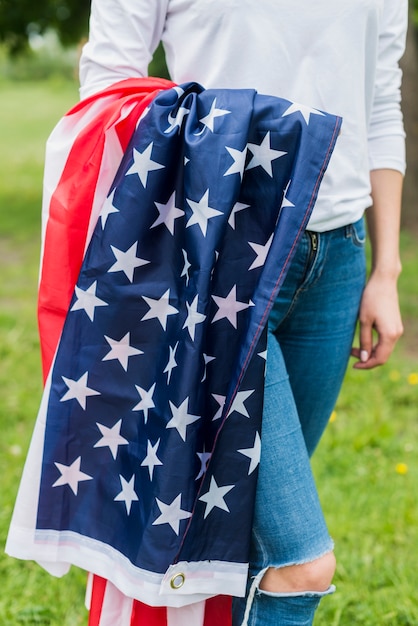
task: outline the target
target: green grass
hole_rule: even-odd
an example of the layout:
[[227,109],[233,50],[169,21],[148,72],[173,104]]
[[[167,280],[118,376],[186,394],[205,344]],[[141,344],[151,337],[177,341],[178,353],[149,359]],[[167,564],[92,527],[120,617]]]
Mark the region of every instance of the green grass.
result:
[[[0,496],[0,544],[4,544],[23,464],[40,399],[42,388],[36,318],[36,299],[39,244],[41,192],[44,150],[46,138],[59,118],[78,98],[76,85],[72,82],[56,79],[47,83],[13,82],[2,81],[2,114],[0,120],[0,251],[1,278],[0,285],[0,417],[2,435],[0,439],[0,474],[2,478]],[[5,626],[17,626],[21,624],[40,624],[52,626],[74,626],[86,623],[86,611],[83,606],[86,574],[74,568],[64,580],[53,578],[33,563],[11,559],[0,554],[0,625]]]
[[342,625],[354,624],[373,625],[418,625],[418,605],[415,576],[418,541],[418,522],[417,489],[418,471],[417,452],[418,430],[417,411],[418,389],[416,382],[418,371],[417,365],[403,358],[399,349],[388,366],[368,373],[348,371],[344,387],[336,408],[334,419],[325,434],[313,463],[326,517],[336,544],[338,567],[335,582],[339,592],[322,603],[317,619],[319,624]]
[[[336,551],[339,563],[336,578],[337,594],[322,601],[315,624],[330,626],[418,626],[418,595],[416,589],[416,567],[418,555],[418,515],[417,492],[418,468],[418,359],[418,302],[416,286],[417,248],[416,234],[402,233],[404,271],[400,282],[402,306],[407,324],[405,333],[389,365],[368,373],[349,370],[335,414],[313,462],[320,493],[330,530],[336,542]],[[0,121],[0,256],[1,262],[0,301],[0,417],[2,428],[0,442],[0,471],[2,478],[0,497],[0,543],[4,543],[21,472],[41,394],[41,376],[35,313],[38,263],[42,167],[45,141],[55,122],[78,99],[75,83],[56,79],[40,83],[2,81],[2,115]],[[86,612],[83,606],[85,573],[74,569],[62,580],[51,577],[35,564],[17,561],[0,554],[0,625],[5,626],[24,624],[47,624],[51,626],[72,626],[86,623]]]

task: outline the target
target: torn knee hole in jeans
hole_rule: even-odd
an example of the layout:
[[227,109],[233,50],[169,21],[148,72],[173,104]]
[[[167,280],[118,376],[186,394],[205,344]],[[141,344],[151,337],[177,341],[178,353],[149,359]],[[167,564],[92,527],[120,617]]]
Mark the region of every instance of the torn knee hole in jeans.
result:
[[[265,589],[261,589],[260,585],[266,573],[270,570],[281,570],[286,566],[277,566],[271,565],[264,568],[256,575],[253,578],[250,590],[254,587],[254,592],[274,597],[291,597],[309,595],[319,596],[326,595],[332,592],[335,588],[333,585],[328,586],[326,590],[312,589],[305,589],[293,591],[270,591]],[[295,564],[296,565],[302,565],[305,563]]]
[[286,598],[307,596],[308,597],[316,597],[320,598],[326,595],[332,594],[335,590],[335,586],[331,585],[324,591],[317,591],[311,590],[292,592],[269,592],[260,589],[260,584],[263,577],[270,568],[279,569],[281,567],[269,566],[264,568],[253,577],[248,593],[245,611],[242,626],[246,626],[247,625],[254,598],[256,595],[262,595],[269,596],[273,598]]

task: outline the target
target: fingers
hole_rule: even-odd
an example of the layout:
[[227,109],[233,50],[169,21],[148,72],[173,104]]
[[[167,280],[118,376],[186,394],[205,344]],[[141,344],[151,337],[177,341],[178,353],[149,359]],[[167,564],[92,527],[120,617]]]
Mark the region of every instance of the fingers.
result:
[[[379,331],[379,326],[375,326],[369,321],[365,322],[360,321],[360,348],[353,348],[351,354],[359,360],[352,366],[356,369],[370,369],[382,365],[387,362],[397,342],[403,331],[402,324],[395,324],[391,327]],[[377,341],[373,341],[377,336]]]
[[367,284],[363,293],[359,314],[359,346],[353,348],[351,353],[357,360],[353,367],[357,369],[370,369],[386,363],[403,331],[397,291],[396,282],[385,280],[378,276],[372,275]]

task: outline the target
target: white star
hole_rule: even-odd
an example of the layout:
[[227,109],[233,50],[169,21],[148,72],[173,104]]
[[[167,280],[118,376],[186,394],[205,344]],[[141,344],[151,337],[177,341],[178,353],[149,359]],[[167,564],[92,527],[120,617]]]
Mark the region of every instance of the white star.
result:
[[183,123],[184,117],[190,113],[190,109],[180,106],[176,113],[174,117],[169,113],[168,117],[168,121],[170,125],[163,133],[169,133],[178,127],[178,132],[180,132],[181,127]]
[[186,434],[187,426],[202,418],[200,416],[192,415],[188,413],[188,406],[189,398],[187,397],[177,408],[170,400],[169,402],[171,410],[172,415],[172,419],[167,423],[166,428],[175,428],[178,432],[183,441],[186,441]]
[[286,196],[284,196],[283,199],[282,203],[281,208],[289,207],[293,207],[296,206],[292,202],[288,200]]
[[224,174],[224,176],[231,175],[237,173],[239,174],[242,181],[245,166],[245,162],[247,153],[247,146],[241,151],[237,149],[231,148],[226,146],[226,150],[227,150],[234,161],[228,169]]
[[225,298],[218,296],[212,296],[213,299],[218,307],[218,310],[213,319],[212,322],[213,323],[224,318],[228,319],[228,320],[234,328],[237,328],[237,313],[249,307],[249,304],[243,303],[236,300],[236,285],[234,285],[227,296]]
[[191,517],[192,513],[181,509],[181,492],[172,502],[171,504],[167,504],[156,498],[156,502],[160,510],[161,515],[153,522],[153,525],[169,524],[175,533],[179,536],[179,531],[180,521]]
[[217,394],[212,394],[212,396],[216,401],[219,405],[219,407],[215,415],[212,420],[213,421],[214,421],[221,418],[226,399],[226,396]]
[[148,264],[150,261],[142,259],[136,256],[138,246],[138,242],[136,242],[125,252],[122,251],[113,246],[111,246],[112,251],[117,261],[109,268],[108,272],[111,273],[120,271],[124,272],[129,281],[132,283],[135,268]]
[[270,144],[270,131],[268,131],[260,145],[249,143],[247,148],[252,152],[253,156],[246,169],[251,169],[260,166],[264,169],[269,176],[273,178],[272,167],[272,161],[283,156],[288,153],[271,149]]
[[310,116],[311,114],[323,116],[325,114],[315,109],[308,106],[296,103],[292,103],[289,107],[283,114],[283,117],[299,112],[304,119],[307,125],[309,124],[310,120]]
[[206,503],[206,507],[204,515],[204,518],[206,518],[212,509],[216,507],[228,512],[230,512],[228,507],[224,499],[227,493],[233,489],[235,485],[229,485],[221,487],[218,487],[214,477],[212,475],[209,491],[198,499]]
[[185,90],[181,87],[178,84],[171,89],[177,94],[178,99],[180,99],[183,95],[185,92]]
[[80,406],[85,410],[86,406],[86,398],[90,396],[101,395],[100,392],[90,388],[87,386],[88,372],[86,372],[77,380],[70,379],[62,376],[63,381],[68,386],[68,390],[61,399],[61,402],[70,400],[75,399],[79,402]]
[[54,463],[57,468],[61,474],[60,479],[59,477],[51,487],[56,487],[66,485],[68,485],[76,496],[78,492],[78,483],[84,481],[91,480],[93,477],[86,474],[80,471],[81,461],[81,455],[71,465],[67,466],[56,462]]
[[258,356],[264,360],[263,368],[264,370],[264,378],[266,375],[266,368],[267,354],[267,350],[264,351],[257,354],[257,356]]
[[132,356],[143,354],[143,351],[136,348],[130,345],[130,334],[129,332],[119,341],[106,336],[104,337],[112,349],[103,357],[102,361],[114,360],[114,359],[118,360],[125,371],[128,369],[128,359]]
[[107,303],[96,296],[97,281],[94,281],[90,287],[85,291],[77,286],[75,288],[75,294],[77,298],[72,307],[71,306],[71,311],[84,310],[92,322],[94,321],[95,309],[97,307],[108,306],[108,303]]
[[114,459],[116,459],[119,445],[127,445],[130,443],[125,438],[120,435],[120,430],[122,421],[121,419],[111,428],[106,427],[106,426],[96,422],[96,424],[102,434],[102,438],[94,445],[94,448],[103,447],[109,447],[109,448]]
[[196,478],[195,480],[197,480],[203,476],[207,469],[207,465],[211,457],[211,453],[204,452],[200,453],[196,453],[199,458],[201,463],[201,467],[199,473]]
[[122,501],[125,503],[126,509],[128,515],[130,514],[131,506],[133,501],[138,501],[139,499],[137,495],[134,490],[135,475],[132,476],[129,482],[125,480],[123,476],[119,475],[120,480],[122,489],[120,493],[114,498],[114,501]]
[[167,373],[168,374],[167,379],[167,384],[169,384],[173,368],[174,369],[178,365],[175,359],[176,350],[177,350],[179,343],[178,341],[173,348],[169,345],[169,360],[166,367],[165,368],[163,373]]
[[255,390],[250,390],[246,391],[238,391],[234,399],[231,407],[228,413],[228,417],[235,411],[249,418],[250,416],[244,404],[245,400],[254,393]]
[[189,274],[189,269],[191,266],[190,262],[188,260],[187,251],[183,249],[184,266],[181,275],[181,277],[185,276],[186,278],[186,286],[188,285],[190,277]]
[[195,336],[196,325],[204,322],[207,316],[197,311],[198,303],[198,295],[196,295],[192,303],[190,305],[186,300],[186,305],[188,313],[187,317],[183,326],[183,329],[187,328],[187,329],[191,338],[194,342]]
[[198,203],[186,198],[186,200],[192,210],[192,215],[186,224],[186,228],[196,224],[199,226],[204,236],[206,236],[208,220],[216,216],[222,215],[221,211],[214,209],[209,206],[209,190],[208,188]]
[[216,97],[212,103],[210,111],[207,115],[198,121],[204,124],[204,128],[197,134],[201,134],[207,127],[212,133],[214,130],[214,121],[217,117],[221,117],[231,113],[231,111],[222,109],[216,108]]
[[178,310],[176,308],[169,304],[169,300],[170,290],[168,289],[161,297],[160,299],[154,299],[149,297],[143,296],[143,298],[151,309],[141,318],[141,321],[157,318],[159,321],[163,329],[166,330],[167,323],[167,319],[169,315],[173,315],[178,313]]
[[150,479],[151,481],[153,478],[153,473],[155,466],[159,466],[163,464],[159,458],[157,457],[157,453],[160,442],[160,439],[158,439],[154,446],[150,443],[152,442],[148,440],[147,445],[147,454],[145,458],[141,463],[141,466],[148,467]]
[[257,244],[252,242],[248,242],[253,249],[257,255],[256,259],[255,259],[249,269],[250,270],[260,267],[262,267],[265,263],[269,249],[273,240],[273,233],[265,245]]
[[203,382],[206,380],[207,370],[207,364],[216,359],[216,357],[211,356],[204,354],[203,353],[204,365],[204,373],[201,382]]
[[137,174],[144,188],[146,187],[149,172],[160,169],[165,167],[165,166],[156,162],[151,160],[151,155],[153,147],[153,142],[151,142],[142,154],[134,148],[133,153],[134,162],[125,175]]
[[231,228],[235,230],[235,216],[238,212],[250,207],[250,205],[242,204],[244,203],[237,202],[232,209],[228,220],[228,224],[232,227]]
[[156,221],[151,225],[151,229],[161,224],[164,224],[172,235],[174,235],[174,220],[184,215],[184,211],[180,209],[175,206],[175,191],[174,191],[166,204],[154,202],[160,214]]
[[148,391],[137,385],[135,386],[141,398],[140,402],[131,410],[138,411],[142,410],[144,414],[144,420],[147,424],[148,414],[148,410],[155,407],[152,397],[156,386],[155,382]]
[[287,194],[291,181],[290,179],[283,193],[283,198],[281,206],[281,208],[290,207],[294,207],[295,205],[287,198]]
[[252,448],[243,449],[239,449],[238,452],[246,456],[250,459],[250,463],[249,467],[248,474],[249,475],[256,469],[260,461],[261,449],[261,439],[258,431],[255,436],[254,445]]
[[113,213],[119,212],[119,210],[113,205],[114,197],[116,189],[113,189],[110,195],[106,199],[103,205],[100,215],[102,230],[104,230],[107,220],[108,216]]

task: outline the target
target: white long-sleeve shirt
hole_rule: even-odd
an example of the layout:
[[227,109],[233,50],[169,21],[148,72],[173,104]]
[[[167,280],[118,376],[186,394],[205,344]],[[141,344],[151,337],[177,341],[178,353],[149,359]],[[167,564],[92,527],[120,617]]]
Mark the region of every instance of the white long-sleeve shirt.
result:
[[90,24],[90,38],[83,51],[80,65],[81,97],[85,97],[119,80],[147,75],[148,65],[158,44],[162,40],[171,77],[177,83],[196,81],[207,88],[252,88],[261,93],[278,96],[344,117],[342,131],[321,187],[309,225],[311,230],[324,231],[356,221],[370,204],[370,170],[384,168],[405,171],[405,142],[400,103],[401,73],[398,62],[404,50],[407,22],[408,0],[260,0],[93,0]]

